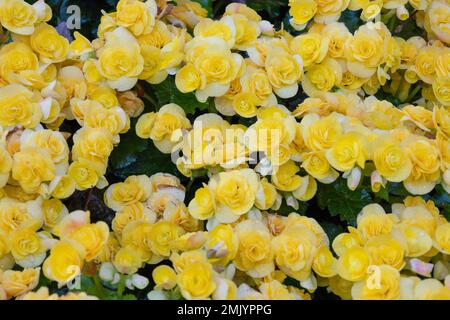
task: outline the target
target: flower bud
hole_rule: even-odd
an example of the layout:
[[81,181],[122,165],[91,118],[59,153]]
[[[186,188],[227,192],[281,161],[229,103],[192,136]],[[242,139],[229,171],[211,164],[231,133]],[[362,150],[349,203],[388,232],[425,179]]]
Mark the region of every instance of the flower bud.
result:
[[107,282],[111,282],[114,278],[115,274],[117,273],[112,263],[108,262],[104,262],[106,263],[102,263],[102,264],[99,271],[99,275],[100,279]]
[[433,271],[433,278],[440,280],[444,280],[446,276],[450,274],[450,265],[448,262],[438,261],[435,265]]
[[404,21],[408,19],[409,17],[409,13],[405,6],[398,6],[396,10],[396,15],[399,20]]
[[259,24],[262,34],[268,36],[273,36],[275,31],[273,26],[270,22],[266,20],[263,20],[259,22]]
[[131,283],[132,283],[134,287],[141,290],[148,286],[149,282],[148,278],[138,274],[134,274],[131,278]]
[[371,187],[373,192],[375,192],[375,193],[380,191],[381,187],[385,187],[386,183],[386,179],[383,178],[377,171],[373,171],[371,174]]
[[358,167],[354,167],[350,172],[347,178],[347,185],[350,190],[354,191],[358,186],[361,180],[362,174],[362,172],[360,168]]
[[169,300],[166,292],[165,292],[161,290],[151,290],[147,295],[148,300]]

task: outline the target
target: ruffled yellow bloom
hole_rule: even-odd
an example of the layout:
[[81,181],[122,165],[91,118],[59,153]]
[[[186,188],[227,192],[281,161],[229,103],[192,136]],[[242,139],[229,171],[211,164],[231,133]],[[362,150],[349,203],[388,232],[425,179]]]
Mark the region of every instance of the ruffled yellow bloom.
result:
[[213,279],[213,271],[212,266],[208,263],[198,263],[187,265],[177,276],[177,283],[184,298],[190,300],[205,299],[209,297],[217,287]]
[[0,87],[0,107],[2,111],[0,115],[0,124],[3,126],[10,126],[21,125],[27,128],[33,128],[40,122],[42,115],[38,102],[32,92],[22,85],[14,84]]
[[390,138],[382,138],[376,142],[373,155],[373,161],[378,172],[389,181],[396,182],[400,182],[407,179],[411,173],[412,165],[409,155],[404,148],[402,148],[398,142]]
[[354,281],[359,281],[365,278],[367,273],[367,270],[370,264],[370,257],[364,249],[360,247],[351,247],[344,252],[339,258],[337,264],[337,271],[339,276],[346,280],[356,282]]
[[13,158],[12,177],[17,180],[26,193],[42,192],[46,191],[41,188],[43,183],[51,181],[55,177],[56,171],[55,166],[51,159],[50,155],[44,150],[37,148],[30,147],[24,149],[19,152],[15,153]]
[[345,55],[347,59],[347,67],[352,73],[362,78],[367,78],[373,75],[384,57],[385,53],[385,41],[380,33],[372,23],[367,23],[359,28],[352,37],[351,36],[345,45]]
[[352,288],[352,298],[358,300],[397,300],[400,296],[400,274],[395,268],[385,265],[373,267],[373,273],[364,280],[361,281],[354,284]]
[[114,258],[113,263],[115,267],[119,272],[127,274],[135,274],[142,265],[142,261],[141,257],[137,251],[133,248],[126,246],[119,249],[119,251],[115,254]]
[[207,248],[208,249],[207,253],[209,261],[214,264],[225,265],[234,259],[237,253],[238,249],[238,236],[230,225],[220,224],[215,227],[208,233]]
[[327,278],[335,276],[337,273],[336,265],[337,261],[333,256],[331,252],[327,246],[321,246],[317,251],[313,261],[312,269],[313,267],[314,272],[322,277],[326,277]]
[[365,168],[365,163],[368,157],[368,143],[366,138],[361,134],[354,132],[349,132],[349,133],[342,135],[330,149],[326,153],[326,157],[330,164],[336,169],[344,172],[353,168],[357,164],[361,168]]
[[235,170],[227,172],[222,172],[210,179],[208,187],[211,191],[213,193],[216,204],[215,216],[221,223],[230,223],[236,221],[241,215],[245,214],[253,207],[256,197],[258,182],[257,174],[251,169],[243,169],[241,170]]
[[30,44],[34,51],[39,54],[40,61],[44,63],[53,63],[60,62],[64,61],[67,57],[69,53],[69,43],[67,39],[60,35],[58,33],[55,28],[47,24],[43,23],[36,27],[35,31],[30,37]]
[[0,277],[2,286],[6,292],[9,297],[16,297],[23,294],[33,290],[37,285],[39,281],[40,267],[35,269],[25,269],[21,271],[6,270],[2,273]]
[[0,21],[1,25],[12,32],[22,35],[31,35],[35,30],[34,25],[38,19],[38,15],[35,8],[30,4],[24,1],[20,0],[11,0],[3,3],[0,7]]
[[152,113],[141,115],[136,126],[136,131],[139,136],[144,138],[148,137],[152,139],[159,150],[164,153],[170,153],[172,149],[179,141],[172,141],[172,134],[179,129],[189,129],[191,125],[183,109],[179,106],[172,103],[161,107],[156,115]]
[[371,263],[374,265],[388,265],[393,267],[398,270],[401,270],[405,264],[404,259],[404,249],[402,245],[398,241],[387,235],[382,235],[370,238],[366,243],[364,248],[369,255],[371,259]]
[[215,209],[215,205],[214,198],[212,193],[208,187],[199,188],[195,193],[195,196],[189,204],[189,212],[193,217],[197,219],[204,220],[211,218],[214,214]]
[[105,222],[101,221],[94,224],[90,224],[82,226],[71,233],[68,237],[83,246],[85,253],[85,257],[86,261],[90,261],[96,258],[102,250],[106,244],[108,240],[109,234],[109,227]]
[[298,83],[302,76],[302,61],[300,56],[296,55],[292,55],[280,48],[274,48],[268,52],[265,62],[265,68],[271,84],[274,89],[274,91],[280,98],[289,98],[295,96],[298,91]]
[[82,246],[76,243],[67,241],[60,241],[51,249],[49,257],[44,261],[43,268],[44,275],[49,279],[56,281],[59,283],[64,284],[70,281],[80,274],[83,266],[84,251]]
[[308,21],[313,18],[317,11],[318,6],[316,0],[309,0],[305,1],[299,0],[290,0],[289,3],[290,8],[289,12],[292,17],[291,24],[297,29],[301,29],[305,28]]
[[16,82],[15,78],[10,73],[21,75],[28,71],[37,71],[38,67],[38,59],[36,55],[28,45],[24,43],[16,42],[12,42],[2,47],[0,51],[0,74],[2,78],[10,82]]
[[124,91],[132,88],[137,81],[137,78],[142,71],[144,66],[144,60],[140,52],[140,46],[136,39],[125,29],[121,28],[117,28],[114,32],[110,34],[110,37],[98,55],[98,64],[101,75],[110,81],[110,86],[121,91]]
[[152,271],[152,277],[155,284],[155,289],[157,289],[161,288],[167,290],[169,290],[176,286],[177,275],[176,274],[174,270],[170,267],[166,265],[161,265],[157,267]]
[[151,193],[151,185],[150,180],[147,176],[143,175],[137,176],[130,176],[123,182],[117,183],[109,186],[104,195],[105,203],[111,208],[117,211],[121,210],[126,206],[132,205],[136,203],[146,201],[149,197]]
[[261,222],[253,220],[245,220],[236,226],[235,231],[238,235],[239,247],[234,263],[238,269],[244,271],[249,275],[255,278],[260,278],[269,275],[274,269],[273,255],[274,253],[270,243],[271,241],[271,236],[268,230]]
[[282,191],[293,191],[300,187],[302,182],[302,178],[297,174],[301,169],[296,165],[294,161],[290,160],[285,163],[276,169],[272,176],[272,182],[276,188]]
[[147,0],[143,2],[135,0],[120,0],[117,4],[116,23],[120,26],[127,28],[135,35],[137,36],[151,32],[155,22],[157,11],[157,3],[153,0]]

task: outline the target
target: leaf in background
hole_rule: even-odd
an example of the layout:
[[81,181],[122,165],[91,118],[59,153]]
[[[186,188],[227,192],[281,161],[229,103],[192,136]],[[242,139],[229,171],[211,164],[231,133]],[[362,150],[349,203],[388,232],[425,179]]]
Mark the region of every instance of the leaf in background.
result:
[[284,18],[288,13],[289,9],[287,0],[248,0],[244,2],[250,7],[256,11],[261,15],[263,19],[270,21],[275,27],[280,28]]
[[[52,7],[54,16],[59,16],[57,18],[53,17],[52,21],[55,25],[60,23],[62,21],[67,21],[68,17],[71,16],[72,12],[66,10],[72,5],[76,5],[80,8],[81,20],[80,24],[81,28],[80,30],[70,30],[79,32],[91,40],[95,39],[97,36],[97,31],[101,16],[102,16],[101,10],[108,12],[115,10],[115,7],[118,1],[112,0],[97,0],[93,1],[75,0],[62,0],[58,1],[52,0],[54,4]],[[59,13],[57,10],[59,7]]]
[[111,164],[114,169],[120,169],[126,167],[137,160],[138,154],[143,151],[148,147],[148,143],[153,143],[147,139],[143,139],[137,136],[135,132],[135,125],[137,120],[133,119],[128,132],[120,136],[120,141],[119,145],[114,148],[112,153],[109,159]]
[[204,110],[208,108],[208,103],[202,103],[198,101],[193,93],[182,93],[176,88],[175,81],[174,77],[170,76],[164,81],[160,84],[154,85],[151,86],[158,100],[159,107],[169,103],[173,103],[177,104],[183,108],[187,114],[194,114],[196,109]]
[[333,223],[334,222],[325,221],[321,221],[320,224],[326,233],[330,241],[330,243],[332,243],[335,237],[340,234],[346,231],[341,225]]
[[[172,162],[170,154],[163,154],[156,148],[151,140],[139,138],[135,133],[135,124],[133,123],[129,131],[125,134],[121,136],[121,140],[118,146],[115,147],[110,157],[109,175],[115,176],[116,178],[123,179],[131,175],[136,175],[145,174],[149,176],[159,172],[170,173],[176,175],[181,175],[173,162]],[[109,182],[111,180],[107,177]]]
[[288,5],[288,1],[284,0],[249,0],[245,2],[248,6],[257,11],[264,11],[264,10],[268,12],[275,10],[279,10],[280,8]]
[[445,190],[441,185],[437,185],[433,193],[434,193],[431,198],[437,207],[440,208],[441,214],[443,214],[448,221],[450,221],[450,194],[445,191]]
[[319,207],[323,210],[323,209],[327,208],[332,216],[339,216],[341,220],[355,225],[357,215],[363,207],[372,202],[372,198],[367,190],[359,187],[354,192],[348,189],[345,179],[341,178],[331,184],[323,184],[319,183],[317,197]]
[[405,188],[403,184],[404,183],[391,183],[389,187],[388,185],[389,190],[389,194],[390,194],[401,197],[406,197],[411,195]]
[[290,213],[295,212],[301,215],[305,215],[307,211],[308,207],[308,203],[306,202],[299,201],[299,207],[297,210],[294,208],[288,205],[287,206],[286,200],[283,200],[281,205],[279,209],[276,212],[280,215],[284,216],[288,216]]
[[379,199],[384,200],[389,202],[389,189],[387,188],[381,188],[379,192],[375,193],[375,199]]
[[361,10],[357,11],[353,11],[347,9],[341,13],[341,18],[340,16],[339,22],[343,22],[347,27],[352,34],[358,29],[360,25],[364,24],[364,21],[360,20]]

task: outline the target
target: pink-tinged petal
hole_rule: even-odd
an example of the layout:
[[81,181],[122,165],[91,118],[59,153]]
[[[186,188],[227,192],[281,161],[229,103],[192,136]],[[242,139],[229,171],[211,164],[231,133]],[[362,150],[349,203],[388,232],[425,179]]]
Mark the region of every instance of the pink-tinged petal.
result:
[[414,258],[409,261],[409,264],[410,270],[416,273],[425,277],[431,277],[431,273],[433,269],[434,265],[435,264],[427,263],[419,259]]

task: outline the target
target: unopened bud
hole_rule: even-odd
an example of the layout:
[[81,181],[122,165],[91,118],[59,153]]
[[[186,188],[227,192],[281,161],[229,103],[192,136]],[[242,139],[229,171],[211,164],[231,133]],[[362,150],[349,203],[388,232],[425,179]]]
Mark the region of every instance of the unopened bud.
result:
[[396,15],[399,20],[404,21],[408,19],[409,17],[409,13],[405,6],[398,6],[396,10]]
[[350,172],[349,176],[347,178],[347,185],[350,190],[354,191],[358,186],[361,180],[362,174],[362,172],[360,168],[358,167],[354,167]]
[[141,290],[148,286],[149,282],[148,278],[138,274],[133,274],[131,278],[131,281],[134,286],[135,287]]
[[150,291],[147,295],[148,300],[168,300],[167,292],[166,294],[163,290],[152,290],[154,291]]
[[100,279],[107,282],[111,282],[114,278],[114,277],[117,272],[112,263],[110,262],[104,262],[106,263],[102,263],[102,264],[99,271],[99,275]]

